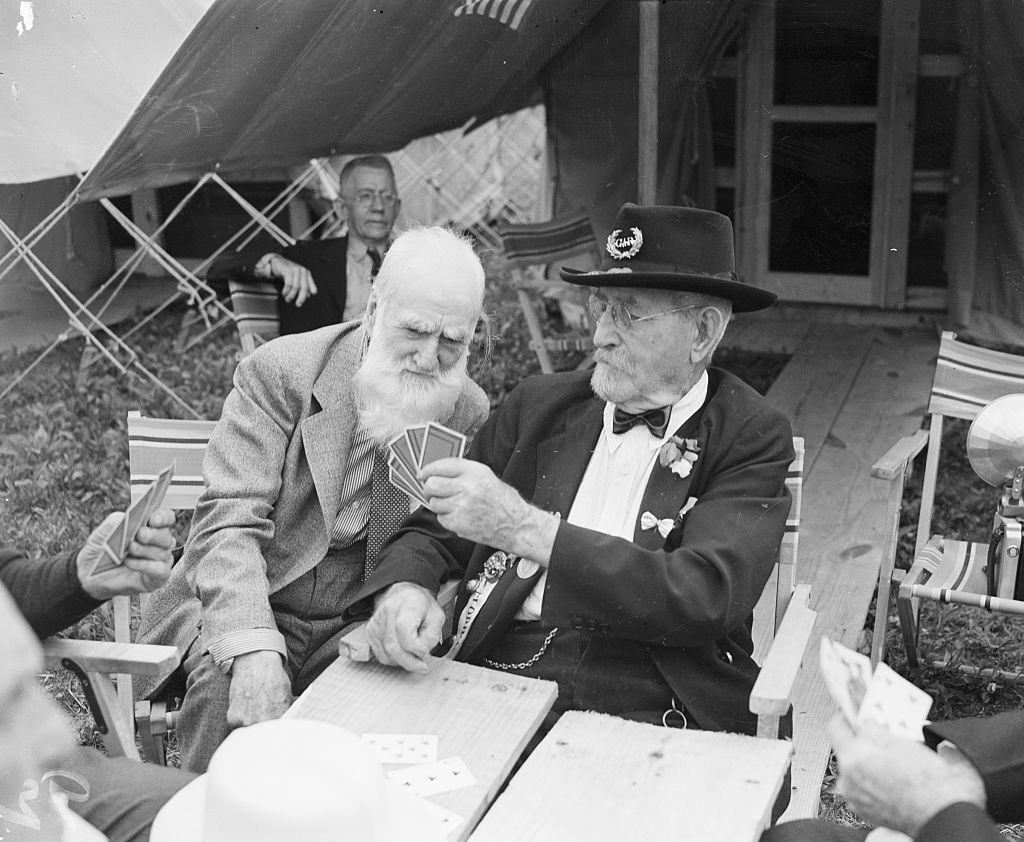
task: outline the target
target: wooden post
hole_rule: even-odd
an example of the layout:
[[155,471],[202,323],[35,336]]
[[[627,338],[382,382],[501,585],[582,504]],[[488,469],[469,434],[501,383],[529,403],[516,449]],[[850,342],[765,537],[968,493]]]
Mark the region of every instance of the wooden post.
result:
[[775,0],[768,0],[753,6],[739,54],[737,90],[736,138],[737,144],[735,202],[734,217],[738,274],[745,281],[760,286],[765,285],[768,268],[770,223],[772,124],[774,92],[775,40]]
[[638,200],[641,205],[656,205],[658,142],[658,77],[659,55],[659,0],[642,0],[639,4],[639,71],[638,78],[639,120],[638,143]]
[[899,308],[905,304],[908,237],[912,188],[914,135],[916,104],[920,0],[882,0],[881,7],[878,94],[878,121],[876,126],[869,272],[872,286],[872,300],[882,308]]
[[961,0],[957,0],[957,22],[969,30],[963,34],[962,43],[969,45],[969,54],[962,57],[964,69],[958,86],[956,119],[949,191],[947,198],[947,218],[945,252],[945,265],[948,281],[948,307],[955,326],[969,326],[976,280],[977,236],[977,214],[979,182],[980,117],[979,81],[977,71],[978,30],[973,5]]

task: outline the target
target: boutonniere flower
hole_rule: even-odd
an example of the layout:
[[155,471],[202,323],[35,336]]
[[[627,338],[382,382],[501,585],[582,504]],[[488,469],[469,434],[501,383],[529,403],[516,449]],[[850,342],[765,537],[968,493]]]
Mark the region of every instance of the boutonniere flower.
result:
[[656,527],[662,538],[666,538],[676,528],[681,526],[686,515],[697,502],[697,498],[690,497],[676,515],[675,519],[671,518],[658,519],[651,511],[642,512],[640,524],[642,530],[646,531]]
[[659,462],[661,466],[667,467],[675,474],[681,478],[685,478],[691,473],[693,466],[700,454],[700,444],[697,439],[685,439],[674,436],[670,436],[668,441],[662,446],[659,452]]

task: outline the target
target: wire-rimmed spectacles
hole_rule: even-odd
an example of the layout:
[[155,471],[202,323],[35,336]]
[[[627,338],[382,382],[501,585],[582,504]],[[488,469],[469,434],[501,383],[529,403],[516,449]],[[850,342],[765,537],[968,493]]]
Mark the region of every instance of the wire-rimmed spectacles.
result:
[[595,322],[599,322],[606,312],[610,312],[613,324],[621,331],[628,331],[635,324],[673,313],[680,312],[702,306],[698,304],[692,304],[655,313],[639,316],[632,314],[625,305],[617,301],[611,301],[603,297],[592,294],[588,300],[588,309]]
[[375,190],[365,189],[357,192],[354,196],[346,197],[349,201],[353,201],[362,207],[367,208],[371,207],[376,199],[379,199],[382,205],[387,208],[393,207],[396,203],[398,199],[397,195],[391,190]]

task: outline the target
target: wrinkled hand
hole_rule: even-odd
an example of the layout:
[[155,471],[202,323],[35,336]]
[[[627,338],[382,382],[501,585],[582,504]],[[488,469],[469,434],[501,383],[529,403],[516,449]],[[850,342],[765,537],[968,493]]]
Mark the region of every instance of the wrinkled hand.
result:
[[318,292],[316,285],[308,269],[273,252],[264,263],[265,267],[260,275],[267,278],[278,278],[283,282],[282,296],[286,302],[294,302],[296,307],[301,307],[307,299]]
[[122,564],[95,574],[91,572],[104,552],[103,545],[124,517],[123,512],[112,513],[90,534],[76,559],[76,569],[82,588],[95,599],[106,600],[114,596],[150,592],[164,584],[170,575],[175,538],[171,529],[174,523],[174,512],[167,507],[155,510],[146,525],[140,528],[134,540],[129,544]]
[[280,655],[273,651],[257,651],[236,657],[232,665],[227,720],[229,727],[240,727],[280,718],[292,703],[291,682]]
[[974,766],[959,751],[940,755],[921,743],[893,736],[879,727],[864,727],[856,734],[842,714],[836,714],[829,726],[829,737],[839,762],[839,778],[836,789],[860,816],[871,823],[901,831],[912,837],[937,813],[955,803],[969,802],[985,808],[986,799],[984,785]]
[[410,672],[427,673],[426,659],[430,652],[442,639],[445,614],[434,596],[422,586],[409,582],[400,582],[391,586],[377,598],[373,614],[366,626],[367,637],[372,652],[379,663],[390,666],[398,666]]
[[440,524],[465,539],[518,553],[543,564],[547,559],[537,558],[524,548],[517,548],[539,516],[551,520],[550,516],[531,506],[512,487],[498,479],[488,467],[478,462],[466,459],[446,458],[430,463],[421,470],[419,476],[423,485],[425,495]]

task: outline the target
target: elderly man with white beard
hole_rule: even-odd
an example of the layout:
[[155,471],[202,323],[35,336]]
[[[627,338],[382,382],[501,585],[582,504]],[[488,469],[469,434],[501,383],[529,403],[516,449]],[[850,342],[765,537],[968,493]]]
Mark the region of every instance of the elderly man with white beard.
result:
[[240,363],[204,460],[205,490],[197,506],[182,561],[143,611],[142,642],[177,644],[184,653],[185,692],[177,724],[183,768],[204,772],[211,755],[232,728],[280,717],[292,701],[337,656],[337,639],[344,627],[340,608],[370,574],[377,550],[408,512],[408,499],[388,485],[385,442],[411,425],[435,421],[470,435],[485,418],[489,402],[467,375],[468,348],[482,314],[484,271],[469,242],[442,228],[419,228],[400,235],[385,256],[363,319],[271,341]]

